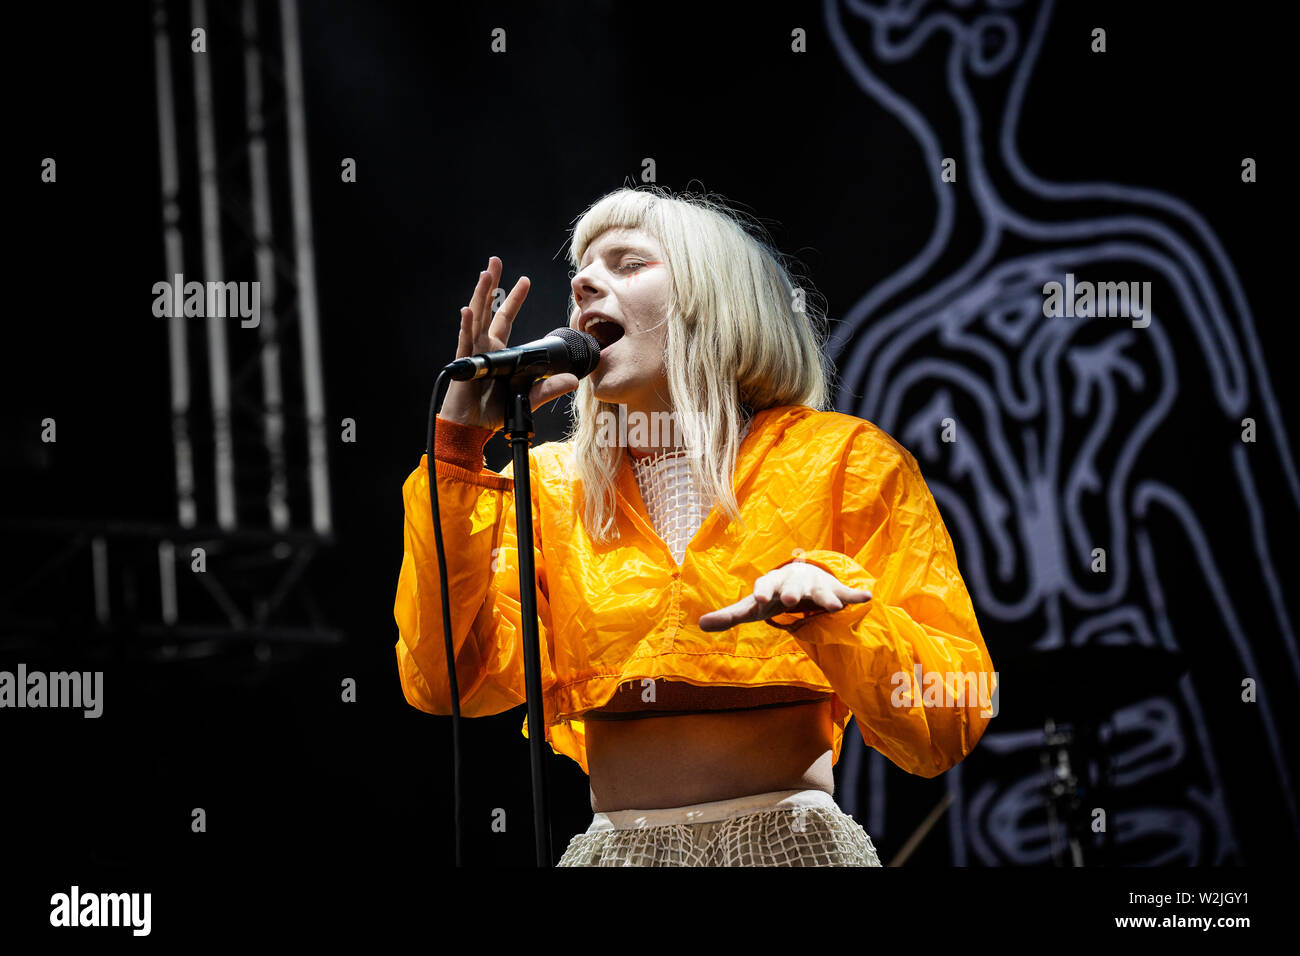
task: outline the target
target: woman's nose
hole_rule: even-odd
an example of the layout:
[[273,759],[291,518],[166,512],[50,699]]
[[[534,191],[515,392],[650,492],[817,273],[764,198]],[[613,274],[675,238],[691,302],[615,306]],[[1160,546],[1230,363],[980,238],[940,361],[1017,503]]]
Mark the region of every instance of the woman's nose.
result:
[[571,286],[575,304],[579,306],[586,300],[590,300],[599,296],[603,290],[589,272],[580,272],[571,279]]

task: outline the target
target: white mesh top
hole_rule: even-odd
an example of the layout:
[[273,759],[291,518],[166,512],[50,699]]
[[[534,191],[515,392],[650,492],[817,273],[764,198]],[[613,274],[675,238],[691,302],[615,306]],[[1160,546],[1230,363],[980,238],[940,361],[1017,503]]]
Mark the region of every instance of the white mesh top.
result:
[[[687,546],[711,511],[713,502],[704,500],[694,481],[685,448],[643,457],[630,456],[634,475],[652,525],[667,545],[678,564],[682,563]],[[741,433],[742,440],[749,430],[747,423]]]

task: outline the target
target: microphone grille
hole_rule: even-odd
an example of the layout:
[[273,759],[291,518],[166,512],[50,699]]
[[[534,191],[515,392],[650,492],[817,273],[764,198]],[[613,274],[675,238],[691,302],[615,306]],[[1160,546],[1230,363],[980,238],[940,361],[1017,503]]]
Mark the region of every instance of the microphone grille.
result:
[[580,378],[584,377],[594,371],[599,362],[600,348],[598,341],[591,334],[567,327],[560,327],[549,334],[565,340],[573,374]]

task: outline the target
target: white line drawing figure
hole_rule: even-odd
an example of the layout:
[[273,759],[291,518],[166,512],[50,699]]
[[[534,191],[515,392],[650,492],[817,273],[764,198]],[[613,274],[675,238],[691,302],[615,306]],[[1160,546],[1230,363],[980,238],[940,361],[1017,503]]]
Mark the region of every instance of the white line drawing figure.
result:
[[[1218,237],[1191,204],[1157,190],[1106,182],[1057,183],[1028,170],[1016,149],[1020,110],[1052,16],[1053,3],[824,0],[825,19],[836,52],[860,90],[895,117],[918,143],[938,208],[933,230],[913,259],[865,293],[842,318],[830,345],[841,372],[838,408],[877,423],[916,455],[948,524],[995,663],[1020,641],[1022,652],[1128,645],[1178,652],[1205,647],[1261,686],[1256,719],[1272,764],[1260,776],[1280,791],[1291,833],[1300,840],[1300,823],[1285,746],[1279,703],[1300,690],[1300,655],[1282,575],[1284,534],[1300,519],[1300,480],[1244,290]],[[1159,786],[1169,796],[1158,805],[1117,805],[1109,815],[1124,863],[1215,864],[1243,859],[1226,801],[1220,749],[1232,742],[1210,736],[1198,694],[1206,690],[1191,672],[1173,687],[1121,707],[1109,716],[1116,788]],[[964,784],[965,763],[945,775],[953,801],[947,823],[954,864],[1042,864],[1052,857],[1041,819],[1041,774]],[[1142,329],[1120,319],[1044,317],[1044,286],[1069,274],[1105,281],[1152,280],[1156,306]],[[845,749],[841,804],[855,815],[863,781],[872,833],[885,831],[884,758],[859,745]],[[1001,731],[995,722],[980,743],[991,754],[1030,757],[1042,732]],[[908,83],[945,88],[952,112],[930,119],[903,93]],[[978,232],[963,260],[956,248],[958,213],[978,216]],[[1205,498],[1206,468],[1223,472],[1212,523]],[[1268,438],[1250,446],[1241,440],[1241,421],[1249,416]],[[1171,579],[1175,558],[1198,571],[1197,581]],[[1211,411],[1193,426],[1179,417],[1194,401]],[[941,160],[957,158],[957,183],[940,182]],[[1220,543],[1228,526],[1239,529],[1247,550]],[[944,79],[918,73],[942,51]],[[1094,574],[1089,565],[1098,546],[1106,551],[1106,574]],[[1181,609],[1190,593],[1200,598],[1199,622]],[[955,428],[956,441],[940,439],[945,420]],[[1242,620],[1247,606],[1268,626]]]

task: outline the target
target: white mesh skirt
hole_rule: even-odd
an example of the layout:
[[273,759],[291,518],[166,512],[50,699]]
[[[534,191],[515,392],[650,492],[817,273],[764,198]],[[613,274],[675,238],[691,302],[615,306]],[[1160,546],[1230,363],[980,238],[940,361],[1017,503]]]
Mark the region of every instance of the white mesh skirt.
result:
[[587,832],[574,835],[557,866],[882,866],[867,832],[850,816],[842,811],[827,792],[814,789],[779,791],[676,808],[596,813]]

